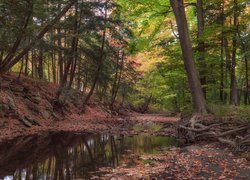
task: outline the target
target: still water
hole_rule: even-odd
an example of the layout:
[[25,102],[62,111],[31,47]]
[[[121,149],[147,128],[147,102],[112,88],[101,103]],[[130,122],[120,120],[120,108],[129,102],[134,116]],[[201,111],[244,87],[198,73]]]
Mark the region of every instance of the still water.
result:
[[22,137],[0,144],[0,179],[8,180],[17,179],[39,179],[44,180],[51,179],[55,180],[72,179],[88,179],[94,175],[98,175],[98,168],[103,167],[116,167],[125,159],[134,154],[150,154],[159,153],[159,149],[163,147],[168,147],[174,145],[175,143],[174,139],[170,137],[152,136],[147,136],[139,135],[131,137],[125,137],[121,135],[92,135],[68,133],[49,133],[41,135]]

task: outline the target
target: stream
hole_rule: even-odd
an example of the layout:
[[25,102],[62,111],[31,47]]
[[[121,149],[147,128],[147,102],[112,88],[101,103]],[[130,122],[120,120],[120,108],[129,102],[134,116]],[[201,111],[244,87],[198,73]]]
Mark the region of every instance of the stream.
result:
[[[171,147],[171,146],[175,145],[175,140],[171,137],[138,135],[130,137],[129,136],[104,134],[100,135],[96,134],[90,134],[72,133],[61,132],[57,133],[46,133],[38,135],[19,137],[13,140],[0,144],[0,179],[6,180],[19,179],[88,179],[95,175],[100,175],[99,168],[106,167],[110,167],[114,168],[122,163],[132,155],[151,154],[159,153],[161,148]],[[129,166],[133,165],[133,162],[126,162],[128,167]]]

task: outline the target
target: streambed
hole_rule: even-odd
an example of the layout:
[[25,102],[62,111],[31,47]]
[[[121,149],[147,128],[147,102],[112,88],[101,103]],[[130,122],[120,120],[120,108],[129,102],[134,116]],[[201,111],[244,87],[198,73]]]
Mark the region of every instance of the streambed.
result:
[[0,179],[8,180],[11,179],[90,179],[91,177],[101,175],[98,169],[107,167],[114,168],[122,164],[126,163],[128,167],[133,165],[133,157],[131,162],[126,160],[131,158],[131,156],[137,156],[145,154],[155,154],[159,153],[161,149],[170,147],[176,144],[175,139],[171,137],[142,135],[130,136],[103,134],[91,134],[63,132],[58,132],[56,133],[45,133],[38,135],[19,137],[13,140],[1,143],[0,146]]

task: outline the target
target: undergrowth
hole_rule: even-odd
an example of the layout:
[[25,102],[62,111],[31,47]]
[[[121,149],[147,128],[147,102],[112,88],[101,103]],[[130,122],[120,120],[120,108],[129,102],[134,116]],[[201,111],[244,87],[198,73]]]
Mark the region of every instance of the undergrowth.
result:
[[226,105],[222,105],[210,104],[209,107],[210,111],[215,115],[221,117],[231,117],[235,119],[237,119],[248,122],[250,123],[250,107],[248,106],[238,106]]

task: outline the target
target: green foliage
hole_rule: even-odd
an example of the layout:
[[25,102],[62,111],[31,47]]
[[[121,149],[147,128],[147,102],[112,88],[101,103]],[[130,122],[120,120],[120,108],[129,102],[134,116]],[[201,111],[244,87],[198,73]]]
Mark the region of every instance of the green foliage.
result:
[[215,104],[211,104],[210,103],[209,108],[211,111],[211,112],[220,117],[229,117],[237,119],[244,121],[246,121],[250,123],[250,107],[248,106],[238,106],[238,107],[230,105],[225,105],[219,104],[221,105]]

